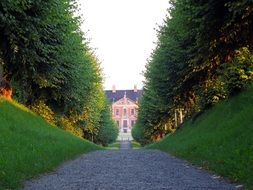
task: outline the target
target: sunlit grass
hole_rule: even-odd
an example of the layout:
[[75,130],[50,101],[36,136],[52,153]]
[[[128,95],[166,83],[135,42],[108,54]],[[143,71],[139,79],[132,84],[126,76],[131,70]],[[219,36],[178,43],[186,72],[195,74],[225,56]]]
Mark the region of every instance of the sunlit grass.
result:
[[139,143],[135,141],[131,141],[131,147],[134,149],[140,149],[141,147],[140,143]]
[[116,143],[109,144],[106,148],[106,149],[113,150],[118,150],[120,147],[120,142],[118,141],[114,142]]
[[15,189],[19,187],[23,181],[42,173],[52,170],[65,160],[71,159],[80,154],[99,149],[99,147],[89,142],[76,137],[56,127],[51,126],[41,118],[32,113],[29,109],[15,102],[10,102],[1,98],[0,101],[0,189]]
[[0,103],[7,102],[11,103],[13,105],[23,111],[28,112],[34,115],[37,115],[34,113],[29,109],[25,106],[21,104],[20,104],[14,100],[10,100],[0,96]]
[[234,181],[245,184],[249,189],[253,189],[253,86],[249,90],[236,97],[221,103],[201,116],[193,123],[189,121],[185,123],[182,129],[180,129],[175,133],[166,137],[166,138],[159,142],[149,146],[149,148],[160,149],[182,158],[186,159],[193,163],[201,166],[207,169],[228,177]]

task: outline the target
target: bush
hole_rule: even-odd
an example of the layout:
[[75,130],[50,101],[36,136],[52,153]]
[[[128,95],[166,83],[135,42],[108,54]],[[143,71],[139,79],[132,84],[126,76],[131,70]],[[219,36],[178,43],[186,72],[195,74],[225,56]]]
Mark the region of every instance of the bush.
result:
[[81,137],[83,137],[83,133],[82,129],[76,127],[73,123],[73,122],[70,121],[70,119],[64,116],[63,118],[62,116],[58,122],[58,124],[60,127],[61,128],[71,133],[76,136]]
[[107,146],[107,145],[112,143],[115,142],[118,136],[119,130],[116,124],[112,119],[111,116],[111,114],[108,103],[104,109],[101,113],[100,126],[97,137],[95,138],[95,142],[104,145],[102,146]]
[[140,124],[136,123],[132,129],[131,134],[132,132],[132,137],[133,137],[135,141],[139,142],[141,145],[148,144],[149,142],[145,137],[144,130],[141,126]]
[[48,122],[51,124],[55,124],[54,112],[53,112],[49,106],[47,106],[43,100],[39,100],[37,101],[30,106],[29,107],[32,111],[36,113],[46,120]]
[[221,72],[221,77],[224,82],[225,82],[225,87],[229,95],[233,95],[238,93],[243,89],[253,80],[253,56],[250,52],[250,50],[246,47],[244,47],[240,49],[235,51],[235,56],[232,60],[231,62],[222,65]]
[[205,110],[208,109],[220,101],[226,99],[230,96],[236,95],[244,89],[253,79],[253,56],[247,47],[243,47],[235,51],[235,55],[233,59],[229,62],[225,63],[221,65],[218,71],[215,79],[209,80],[206,83],[207,86],[204,91],[200,88],[200,101],[201,109]]
[[205,110],[211,107],[220,101],[226,99],[227,97],[227,92],[224,86],[225,86],[225,82],[224,82],[218,78],[210,82],[209,87],[205,90],[203,91],[201,88],[200,93],[200,105],[201,109]]

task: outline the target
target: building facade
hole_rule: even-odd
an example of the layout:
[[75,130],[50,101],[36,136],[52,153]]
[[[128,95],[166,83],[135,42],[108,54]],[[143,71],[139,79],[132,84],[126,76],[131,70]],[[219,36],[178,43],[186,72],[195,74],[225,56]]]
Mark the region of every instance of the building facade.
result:
[[136,122],[138,111],[138,101],[140,96],[142,92],[142,90],[138,90],[136,86],[135,86],[133,90],[116,90],[115,86],[114,85],[112,90],[107,90],[105,91],[108,99],[110,101],[111,105],[112,117],[117,124],[119,128],[120,132],[126,133],[131,132],[132,127],[133,127]]

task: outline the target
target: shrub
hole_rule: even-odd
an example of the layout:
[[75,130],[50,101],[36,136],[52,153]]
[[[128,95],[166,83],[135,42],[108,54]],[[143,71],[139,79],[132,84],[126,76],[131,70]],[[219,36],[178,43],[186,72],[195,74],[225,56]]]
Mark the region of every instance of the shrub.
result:
[[32,111],[36,113],[46,120],[48,122],[51,124],[55,124],[54,112],[53,112],[49,106],[47,106],[43,100],[39,100],[37,101],[30,106],[29,107]]
[[227,97],[227,91],[225,88],[225,82],[224,82],[219,78],[216,79],[211,81],[208,87],[208,88],[203,91],[201,88],[200,93],[200,108],[205,110],[211,107],[220,101],[226,99]]
[[226,89],[229,95],[233,95],[236,94],[246,87],[247,84],[252,81],[253,77],[253,56],[250,52],[250,51],[247,47],[243,47],[238,50],[235,51],[235,57],[233,58],[231,62],[222,65],[221,72],[221,77],[225,84]]
[[107,146],[107,145],[112,143],[115,142],[118,136],[119,130],[116,124],[112,119],[111,116],[111,114],[108,103],[104,109],[103,111],[102,109],[100,121],[100,126],[97,137],[95,138],[95,142],[104,145],[102,146]]
[[132,132],[132,138],[133,136],[134,140],[138,142],[142,145],[143,145],[147,144],[151,142],[148,138],[146,138],[144,130],[143,126],[142,128],[143,125],[142,125],[137,122],[132,129],[131,134]]
[[79,128],[75,126],[73,122],[69,121],[71,120],[65,116],[63,118],[62,116],[58,122],[59,127],[71,133],[76,136],[81,137],[83,137],[83,133],[82,129]]

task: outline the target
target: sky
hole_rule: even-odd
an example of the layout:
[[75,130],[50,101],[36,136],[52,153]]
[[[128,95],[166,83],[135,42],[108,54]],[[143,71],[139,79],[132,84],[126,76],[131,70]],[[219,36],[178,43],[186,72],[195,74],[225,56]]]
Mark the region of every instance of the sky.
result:
[[79,15],[81,13],[83,21],[81,28],[83,32],[85,32],[90,41],[90,45],[94,50],[100,61],[104,77],[104,88],[108,90],[112,89],[113,84],[118,89],[133,89],[135,84],[140,89],[142,89],[144,77],[142,73],[145,71],[145,65],[152,51],[155,47],[155,43],[157,40],[155,28],[156,30],[162,24],[167,14],[167,10],[169,6],[168,0],[78,0],[80,7]]

